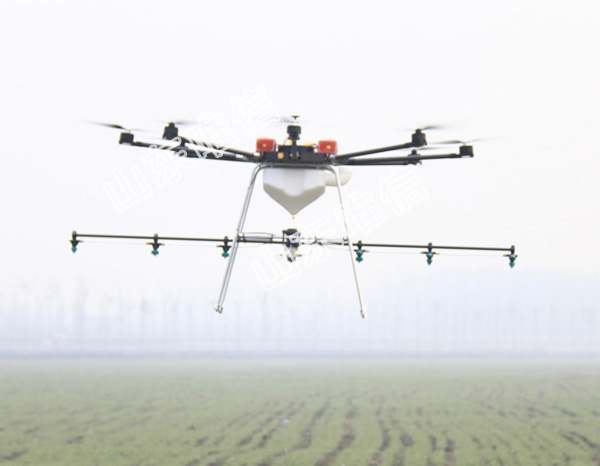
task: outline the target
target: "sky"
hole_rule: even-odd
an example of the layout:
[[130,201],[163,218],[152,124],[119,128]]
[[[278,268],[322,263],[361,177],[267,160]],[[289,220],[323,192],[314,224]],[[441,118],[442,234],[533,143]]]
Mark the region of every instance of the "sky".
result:
[[[334,327],[354,318],[345,338],[354,342],[367,327],[374,337],[399,312],[408,331],[420,330],[419,311],[436,320],[435,309],[446,309],[458,323],[469,321],[468,310],[484,309],[481,323],[472,334],[501,325],[509,329],[523,325],[535,307],[578,319],[573,329],[600,329],[597,316],[600,252],[594,242],[600,235],[597,128],[600,103],[599,7],[592,2],[524,1],[487,2],[459,1],[353,2],[154,2],[5,1],[0,5],[3,71],[0,75],[1,117],[4,130],[0,176],[3,257],[0,278],[5,335],[24,328],[13,315],[26,308],[33,317],[49,303],[74,310],[83,298],[88,315],[104,315],[111,303],[165,302],[170,299],[197,312],[194,325],[210,324],[205,338],[228,332],[237,321],[271,324],[283,308],[291,327],[310,328],[325,308],[334,315],[327,322]],[[177,179],[161,183],[145,159],[146,150],[117,145],[118,132],[84,122],[106,121],[149,130],[159,137],[164,121],[212,116],[228,122],[238,148],[252,151],[256,137],[284,138],[284,125],[269,125],[250,131],[236,120],[236,103],[259,92],[280,115],[301,114],[303,124],[302,143],[336,138],[342,153],[408,141],[412,128],[438,123],[446,129],[428,133],[428,141],[478,138],[473,159],[424,162],[412,172],[426,196],[400,214],[383,201],[382,177],[394,172],[378,167],[357,168],[344,191],[347,198],[368,198],[379,204],[384,217],[353,236],[364,241],[517,247],[517,266],[511,271],[505,258],[440,255],[429,268],[421,255],[369,254],[360,269],[371,324],[360,323],[348,258],[337,250],[308,260],[293,273],[280,269],[279,250],[257,248],[240,251],[223,317],[212,312],[226,264],[215,248],[164,248],[156,259],[145,245],[83,244],[74,256],[68,243],[70,232],[204,236],[233,236],[252,165],[199,160],[179,165]],[[343,233],[335,220],[336,192],[329,191],[293,219],[260,189],[255,189],[245,231],[276,233],[295,224],[306,231]],[[105,191],[106,184],[116,185],[115,173],[131,174],[132,167],[149,180],[149,197],[120,212]],[[486,317],[485,309],[516,308],[514,320]],[[260,270],[280,270],[267,286]],[[456,295],[442,293],[452,287]],[[247,331],[258,339],[261,332]]]

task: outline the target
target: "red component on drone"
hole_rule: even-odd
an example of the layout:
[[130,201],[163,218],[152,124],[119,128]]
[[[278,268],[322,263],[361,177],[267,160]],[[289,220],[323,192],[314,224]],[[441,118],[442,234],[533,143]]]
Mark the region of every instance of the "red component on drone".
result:
[[323,140],[318,142],[318,153],[332,154],[336,155],[338,150],[337,145],[337,141],[333,140]]
[[277,150],[276,141],[275,139],[265,138],[258,138],[256,142],[256,152],[272,152]]

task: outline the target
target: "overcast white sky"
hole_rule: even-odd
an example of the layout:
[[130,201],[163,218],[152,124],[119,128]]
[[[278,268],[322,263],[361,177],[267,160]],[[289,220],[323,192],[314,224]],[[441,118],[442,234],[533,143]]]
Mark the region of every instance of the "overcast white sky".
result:
[[[225,264],[216,250],[171,248],[155,259],[142,246],[83,245],[74,257],[67,242],[70,232],[219,236],[233,235],[252,165],[205,161],[183,171],[182,180],[123,213],[117,212],[102,188],[116,169],[137,166],[152,176],[141,162],[145,150],[117,146],[118,132],[80,123],[86,120],[108,121],[160,131],[160,121],[214,114],[232,115],[231,101],[246,91],[264,87],[280,113],[299,113],[305,117],[302,142],[336,138],[342,152],[407,141],[412,126],[443,123],[450,129],[428,134],[429,140],[486,137],[491,140],[475,145],[476,158],[423,163],[416,171],[430,198],[401,217],[391,213],[387,222],[362,240],[475,245],[517,245],[517,268],[510,270],[504,258],[439,257],[429,270],[422,256],[372,255],[362,265],[366,296],[376,293],[393,303],[402,292],[402,280],[408,277],[468,273],[487,270],[512,275],[508,287],[542,276],[553,277],[546,286],[553,287],[565,277],[581,277],[597,284],[600,250],[596,243],[600,235],[598,126],[600,102],[600,7],[593,2],[523,1],[486,2],[459,0],[455,1],[353,2],[292,2],[18,1],[2,1],[0,100],[3,135],[0,192],[2,199],[2,286],[5,296],[16,282],[73,284],[77,279],[108,290],[131,287],[143,290],[203,290],[198,306],[214,305]],[[340,293],[353,296],[348,259],[339,253],[296,280],[296,286],[311,287],[317,303],[328,283],[342,287]],[[292,225],[289,214],[258,189],[252,203],[246,230],[278,232]],[[261,253],[241,250],[228,301],[240,300],[247,291],[260,287],[251,266]],[[357,170],[345,193],[380,193],[381,167]],[[307,224],[330,213],[337,201],[333,190],[299,214],[298,222]],[[238,129],[239,148],[252,150],[255,136],[283,137],[283,128],[273,127],[254,135]],[[274,289],[275,296],[295,296],[298,290]],[[576,291],[566,286],[562,291],[566,299]],[[288,304],[290,311],[302,311],[291,299]],[[381,290],[378,281],[396,288]]]

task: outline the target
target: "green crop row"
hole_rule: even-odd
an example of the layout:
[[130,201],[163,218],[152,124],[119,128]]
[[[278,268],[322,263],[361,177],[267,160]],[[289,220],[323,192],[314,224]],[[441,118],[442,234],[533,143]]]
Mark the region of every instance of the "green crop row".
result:
[[4,360],[0,360],[0,464],[61,466],[76,465],[263,465],[529,465],[567,464],[574,466],[600,464],[600,364],[596,361],[390,360],[205,360]]

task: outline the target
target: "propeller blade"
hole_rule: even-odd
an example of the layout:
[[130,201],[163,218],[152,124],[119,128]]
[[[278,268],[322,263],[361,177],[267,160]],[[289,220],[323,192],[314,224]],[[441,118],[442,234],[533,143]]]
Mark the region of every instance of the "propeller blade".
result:
[[181,119],[179,120],[171,121],[168,123],[173,123],[174,125],[181,126],[192,126],[200,124],[198,120]]
[[198,119],[194,120],[188,119],[174,119],[172,120],[152,120],[153,122],[158,123],[162,125],[167,125],[171,123],[177,126],[191,126],[200,124]]
[[283,113],[276,119],[274,119],[267,124],[270,125],[288,125],[292,124],[305,125],[327,125],[341,121],[337,119],[318,117],[320,118],[303,117],[298,114],[291,114]]
[[427,125],[429,126],[420,127],[419,129],[423,130],[421,131],[438,130],[447,129],[447,127],[442,125]]
[[[130,133],[134,132],[138,133],[149,134],[155,134],[156,132],[151,130],[138,128],[127,128],[121,125],[113,123],[102,122],[90,121],[85,121],[85,123],[94,125],[99,126],[107,127],[112,129],[116,129],[122,131]],[[160,139],[160,136],[156,136],[156,138]]]
[[117,124],[113,123],[101,122],[91,121],[87,121],[88,124],[92,124],[100,126],[108,127],[109,128],[116,129],[128,132],[137,131],[139,131],[139,129],[135,129],[125,128],[124,126]]
[[440,130],[448,129],[450,128],[446,125],[434,124],[430,125],[419,126],[407,127],[403,127],[399,128],[400,130],[413,132],[417,130],[423,131]]
[[265,126],[275,126],[273,127],[281,126],[285,126],[295,124],[301,125],[307,122],[310,123],[311,121],[300,117],[300,115],[296,114],[281,114],[278,118],[274,118],[269,121]]
[[300,123],[300,115],[294,115],[296,114],[292,115],[284,115],[279,117],[278,122],[291,124],[294,123]]
[[442,150],[445,148],[431,145],[426,145],[428,146],[423,146],[419,147],[416,149],[419,153],[421,151],[438,150]]
[[431,144],[444,144],[442,145],[455,144],[468,145],[473,143],[476,142],[480,142],[489,141],[489,139],[483,138],[475,138],[477,139],[465,140],[467,141],[459,140],[454,140],[436,141]]

